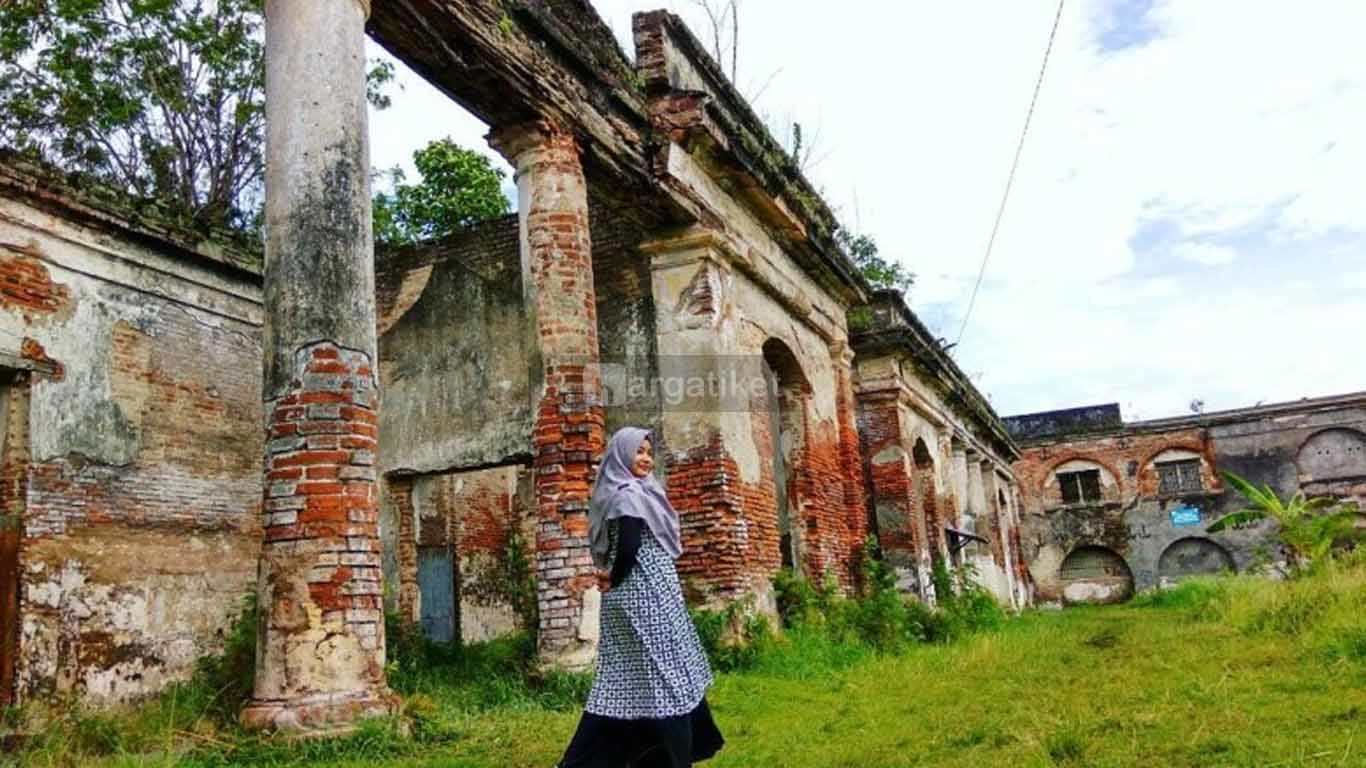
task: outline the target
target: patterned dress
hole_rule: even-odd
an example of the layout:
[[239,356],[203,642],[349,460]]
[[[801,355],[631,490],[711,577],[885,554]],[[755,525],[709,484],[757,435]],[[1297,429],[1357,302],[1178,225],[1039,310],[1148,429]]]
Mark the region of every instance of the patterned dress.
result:
[[[697,708],[714,679],[706,655],[687,610],[674,563],[646,526],[640,526],[640,541],[635,564],[619,584],[602,597],[599,646],[595,678],[585,709],[588,713],[625,720],[654,719],[687,715]],[[614,560],[621,545],[621,520],[610,525],[611,548]]]

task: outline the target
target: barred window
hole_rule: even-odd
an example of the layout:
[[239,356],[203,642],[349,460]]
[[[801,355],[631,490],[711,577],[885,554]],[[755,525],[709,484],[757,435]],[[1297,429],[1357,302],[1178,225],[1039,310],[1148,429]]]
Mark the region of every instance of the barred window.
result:
[[1072,504],[1097,502],[1101,500],[1100,470],[1084,470],[1069,472],[1059,472],[1057,476],[1062,493],[1062,499],[1065,504]]
[[1156,463],[1159,480],[1159,493],[1174,493],[1203,490],[1200,459],[1190,459]]

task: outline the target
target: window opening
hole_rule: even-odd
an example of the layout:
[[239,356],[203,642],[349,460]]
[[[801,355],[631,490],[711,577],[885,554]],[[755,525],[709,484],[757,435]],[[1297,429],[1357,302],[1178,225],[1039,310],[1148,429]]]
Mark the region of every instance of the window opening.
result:
[[1083,470],[1071,472],[1061,472],[1057,475],[1062,494],[1064,504],[1092,503],[1101,501],[1101,493],[1100,474],[1099,470]]

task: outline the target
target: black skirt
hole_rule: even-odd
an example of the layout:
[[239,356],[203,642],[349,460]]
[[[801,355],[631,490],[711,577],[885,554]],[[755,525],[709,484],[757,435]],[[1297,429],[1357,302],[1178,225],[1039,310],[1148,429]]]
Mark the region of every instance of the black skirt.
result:
[[691,713],[677,717],[640,720],[625,720],[606,717],[585,712],[558,768],[683,768],[713,757],[725,743],[712,717],[705,698]]

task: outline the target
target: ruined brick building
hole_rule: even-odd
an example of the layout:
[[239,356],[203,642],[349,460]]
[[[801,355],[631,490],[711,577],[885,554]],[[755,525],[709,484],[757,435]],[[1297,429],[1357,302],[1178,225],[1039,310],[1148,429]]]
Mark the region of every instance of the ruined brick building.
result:
[[1343,499],[1366,509],[1366,392],[1156,420],[1125,423],[1116,404],[1010,417],[1005,420],[1024,454],[1014,466],[1023,496],[1022,545],[1039,601],[1108,602],[1194,574],[1235,571],[1284,560],[1271,522],[1210,534],[1204,529],[1223,515],[1243,509],[1248,502],[1225,484],[1220,473],[1230,471],[1287,498],[1297,492]]
[[[630,423],[654,428],[666,487],[683,517],[686,552],[678,566],[695,602],[743,601],[773,611],[772,578],[782,566],[852,587],[862,541],[874,533],[907,590],[933,601],[928,572],[934,557],[970,564],[1005,605],[1025,606],[1033,597],[1019,538],[1021,495],[1011,466],[1020,454],[988,404],[896,294],[872,291],[835,242],[835,218],[680,20],[664,11],[635,16],[633,62],[589,5],[571,0],[511,5],[481,0],[456,4],[281,3],[267,5],[267,191],[265,260],[227,237],[182,231],[148,209],[7,157],[0,178],[0,368],[5,377],[0,584],[5,623],[0,669],[5,701],[67,690],[100,702],[137,698],[189,673],[194,657],[212,650],[243,595],[255,589],[260,607],[256,696],[243,718],[260,728],[323,728],[391,707],[383,670],[383,609],[396,610],[438,639],[486,639],[516,627],[519,607],[506,579],[510,548],[522,547],[532,571],[540,655],[549,664],[585,666],[594,653],[601,580],[586,551],[586,505],[595,459],[611,429]],[[490,144],[516,168],[517,214],[420,247],[372,252],[362,41],[367,32],[491,127]]]
[[94,199],[52,175],[28,173],[7,157],[0,165],[0,415],[4,437],[0,485],[6,522],[0,533],[3,640],[0,652],[0,699],[79,689],[99,698],[122,699],[184,675],[255,582],[261,490],[260,367],[260,279],[257,259],[231,243],[159,225],[154,209],[127,207],[115,198]]

